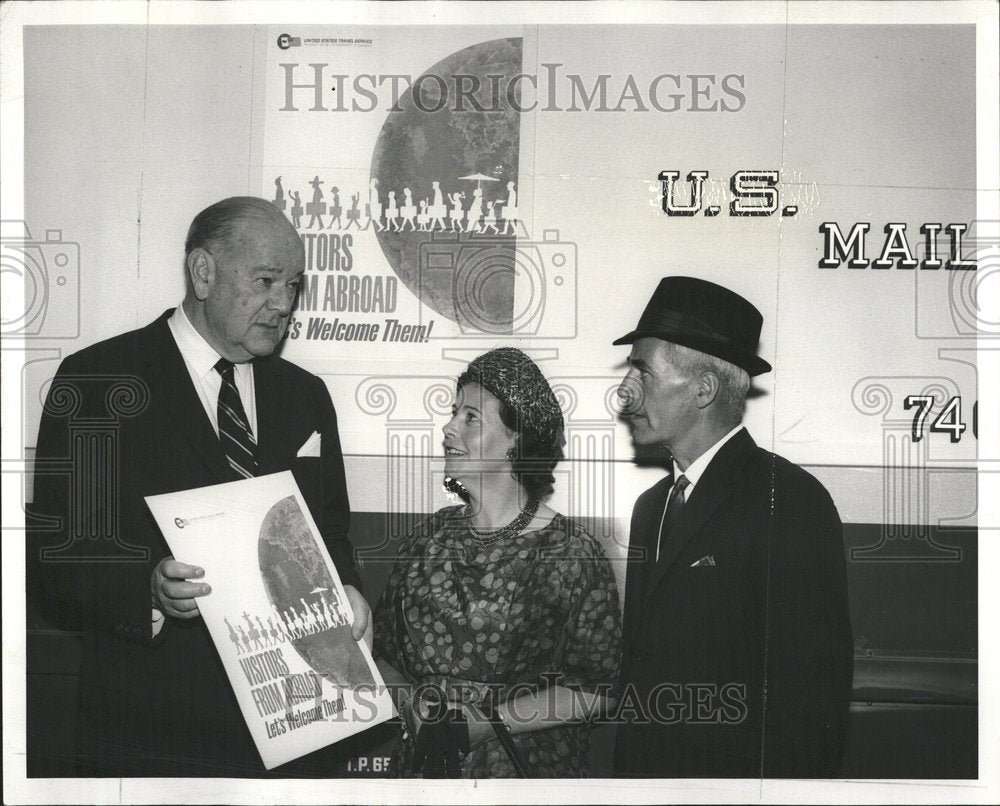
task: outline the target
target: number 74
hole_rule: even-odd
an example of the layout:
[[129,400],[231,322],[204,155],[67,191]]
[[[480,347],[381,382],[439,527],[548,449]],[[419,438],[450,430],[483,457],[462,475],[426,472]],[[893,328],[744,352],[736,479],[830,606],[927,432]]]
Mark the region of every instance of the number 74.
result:
[[[953,396],[945,405],[943,409],[930,425],[930,432],[949,433],[951,443],[958,443],[967,426],[961,419],[961,396]],[[912,425],[912,437],[914,442],[918,442],[924,437],[924,427],[934,402],[934,397],[926,395],[909,395],[904,400],[904,409],[917,408]],[[977,437],[977,404],[973,405],[973,433]]]

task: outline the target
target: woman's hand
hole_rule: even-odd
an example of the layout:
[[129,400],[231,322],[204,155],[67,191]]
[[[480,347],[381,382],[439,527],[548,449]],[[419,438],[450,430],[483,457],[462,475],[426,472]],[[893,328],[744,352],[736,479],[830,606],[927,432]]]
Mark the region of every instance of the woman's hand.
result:
[[461,707],[465,716],[468,727],[470,751],[482,744],[495,738],[495,733],[491,724],[483,712],[476,706],[472,704],[463,704]]
[[421,726],[428,716],[428,704],[419,698],[413,697],[411,692],[411,696],[406,696],[402,704],[398,709],[406,730],[414,739],[418,734]]

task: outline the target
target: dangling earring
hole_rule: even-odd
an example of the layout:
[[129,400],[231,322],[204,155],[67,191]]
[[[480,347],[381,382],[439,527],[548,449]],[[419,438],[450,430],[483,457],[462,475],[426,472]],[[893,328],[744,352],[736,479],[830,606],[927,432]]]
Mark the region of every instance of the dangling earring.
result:
[[513,463],[516,459],[516,452],[513,446],[506,451],[506,457],[509,462]]
[[443,483],[444,490],[449,499],[454,501],[453,496],[456,496],[467,504],[471,497],[465,486],[459,480],[445,475]]

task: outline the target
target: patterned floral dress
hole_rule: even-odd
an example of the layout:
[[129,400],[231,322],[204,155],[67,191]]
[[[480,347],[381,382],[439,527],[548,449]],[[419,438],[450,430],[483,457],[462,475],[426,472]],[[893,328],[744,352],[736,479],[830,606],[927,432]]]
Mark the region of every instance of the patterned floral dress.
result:
[[[575,690],[612,692],[619,668],[621,633],[619,600],[613,571],[598,541],[558,513],[546,527],[482,549],[466,527],[459,507],[444,508],[419,524],[402,544],[375,614],[375,651],[416,686],[431,684],[441,687],[451,699],[476,702],[492,687],[501,701],[525,692],[525,684],[542,689],[554,683]],[[588,774],[589,726],[578,722],[513,736],[532,777],[579,777]],[[465,777],[515,777],[515,771],[499,741],[494,739],[475,748],[463,761]],[[401,742],[394,757],[393,770],[403,776],[411,767],[412,745]]]

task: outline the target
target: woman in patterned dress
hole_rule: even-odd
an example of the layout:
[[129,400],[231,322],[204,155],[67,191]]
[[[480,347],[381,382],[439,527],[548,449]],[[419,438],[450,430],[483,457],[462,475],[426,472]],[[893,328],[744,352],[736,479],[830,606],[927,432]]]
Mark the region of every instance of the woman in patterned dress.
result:
[[[452,709],[443,743],[460,747],[458,772],[465,777],[511,777],[519,774],[499,735],[512,742],[530,777],[585,776],[588,770],[589,718],[610,706],[620,657],[620,609],[614,574],[599,543],[582,528],[541,501],[552,493],[553,468],[562,456],[563,418],[553,392],[533,361],[515,348],[500,348],[478,357],[459,378],[452,418],[444,428],[445,475],[468,504],[442,509],[419,524],[401,545],[375,616],[375,646],[384,677],[403,691],[400,709],[407,724],[392,767],[400,775],[415,775],[433,723],[427,695],[434,692]],[[492,712],[496,727],[483,716]]]

